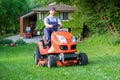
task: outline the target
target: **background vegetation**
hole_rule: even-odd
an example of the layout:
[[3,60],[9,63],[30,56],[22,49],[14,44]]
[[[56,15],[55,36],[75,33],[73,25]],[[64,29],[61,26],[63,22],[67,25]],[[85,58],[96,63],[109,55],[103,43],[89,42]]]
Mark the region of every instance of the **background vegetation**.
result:
[[[96,33],[99,34],[103,34],[108,31],[109,32],[114,36],[118,38],[119,40],[120,36],[120,4],[119,6],[120,2],[117,0],[102,0],[104,1],[98,0],[97,1],[95,0],[61,0],[19,0],[21,1],[15,0],[0,0],[0,18],[1,16],[0,25],[0,34],[13,33],[15,33],[19,31],[19,17],[27,12],[28,12],[32,9],[36,7],[44,6],[52,2],[56,1],[57,3],[62,2],[66,4],[71,5],[76,7],[76,11],[74,12],[72,16],[73,16],[73,20],[72,20],[68,22],[63,22],[63,25],[66,27],[70,27],[74,30],[78,30],[79,28],[79,31],[77,31],[77,34],[82,32],[82,29],[84,25],[87,25],[89,27],[91,35],[92,34]],[[42,23],[39,23],[39,24],[40,25]],[[41,21],[37,21],[39,22]]]
[[73,21],[71,21],[71,24],[73,24],[73,27],[77,27],[82,28],[84,24],[88,26],[92,34],[94,33],[103,34],[107,31],[108,31],[114,36],[120,37],[120,22],[119,24],[120,20],[120,5],[119,7],[120,2],[116,0],[102,0],[104,1],[99,0],[95,1],[97,0],[74,0],[76,1],[70,0],[56,0],[58,3],[62,1],[64,3],[76,6],[77,10],[76,11],[73,15]]
[[19,19],[20,15],[24,14],[29,10],[28,3],[27,4],[26,0],[0,0],[0,19],[1,17],[0,22],[0,35],[4,34],[13,33],[17,33],[19,30]]

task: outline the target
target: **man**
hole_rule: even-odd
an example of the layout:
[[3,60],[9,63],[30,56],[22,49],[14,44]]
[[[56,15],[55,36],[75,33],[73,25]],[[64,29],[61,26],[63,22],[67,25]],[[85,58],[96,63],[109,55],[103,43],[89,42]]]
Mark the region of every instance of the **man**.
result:
[[49,16],[47,16],[44,20],[44,25],[46,26],[44,30],[45,40],[46,38],[46,44],[50,41],[52,32],[55,31],[59,30],[58,29],[58,26],[62,27],[62,25],[60,19],[55,16],[56,11],[55,7],[50,7],[49,14],[50,12]]

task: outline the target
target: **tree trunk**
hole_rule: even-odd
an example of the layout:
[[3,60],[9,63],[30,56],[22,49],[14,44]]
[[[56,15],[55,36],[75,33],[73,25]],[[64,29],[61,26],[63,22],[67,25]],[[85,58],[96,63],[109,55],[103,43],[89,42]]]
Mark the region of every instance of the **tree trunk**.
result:
[[105,16],[101,16],[101,18],[104,22],[105,25],[110,32],[111,34],[115,36],[115,30],[113,26],[114,25],[112,25],[108,22],[107,21],[106,17]]

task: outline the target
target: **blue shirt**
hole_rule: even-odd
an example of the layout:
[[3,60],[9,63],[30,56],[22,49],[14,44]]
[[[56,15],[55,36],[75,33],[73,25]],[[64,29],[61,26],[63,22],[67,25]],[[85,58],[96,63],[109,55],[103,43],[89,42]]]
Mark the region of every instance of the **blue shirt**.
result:
[[[53,25],[52,29],[51,27],[50,30],[53,31],[57,31],[59,23],[60,25],[61,23],[60,19],[55,16],[49,16],[51,15],[47,16],[44,20],[45,23],[46,21],[49,25]],[[47,26],[46,25],[46,27],[47,27]]]

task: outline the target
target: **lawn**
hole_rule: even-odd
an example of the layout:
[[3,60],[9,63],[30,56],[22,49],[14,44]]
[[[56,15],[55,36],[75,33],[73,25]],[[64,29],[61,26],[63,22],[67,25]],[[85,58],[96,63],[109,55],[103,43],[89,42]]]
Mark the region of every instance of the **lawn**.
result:
[[35,65],[33,59],[33,54],[35,50],[36,44],[32,44],[20,45],[15,47],[11,47],[2,45],[0,45],[0,80],[120,80],[120,45],[111,45],[103,41],[105,41],[106,40],[104,36],[100,37],[95,37],[95,39],[93,39],[94,37],[87,39],[83,42],[78,43],[77,47],[78,51],[85,52],[87,53],[89,60],[89,64],[85,66],[76,66],[58,67],[54,68],[40,67]]

